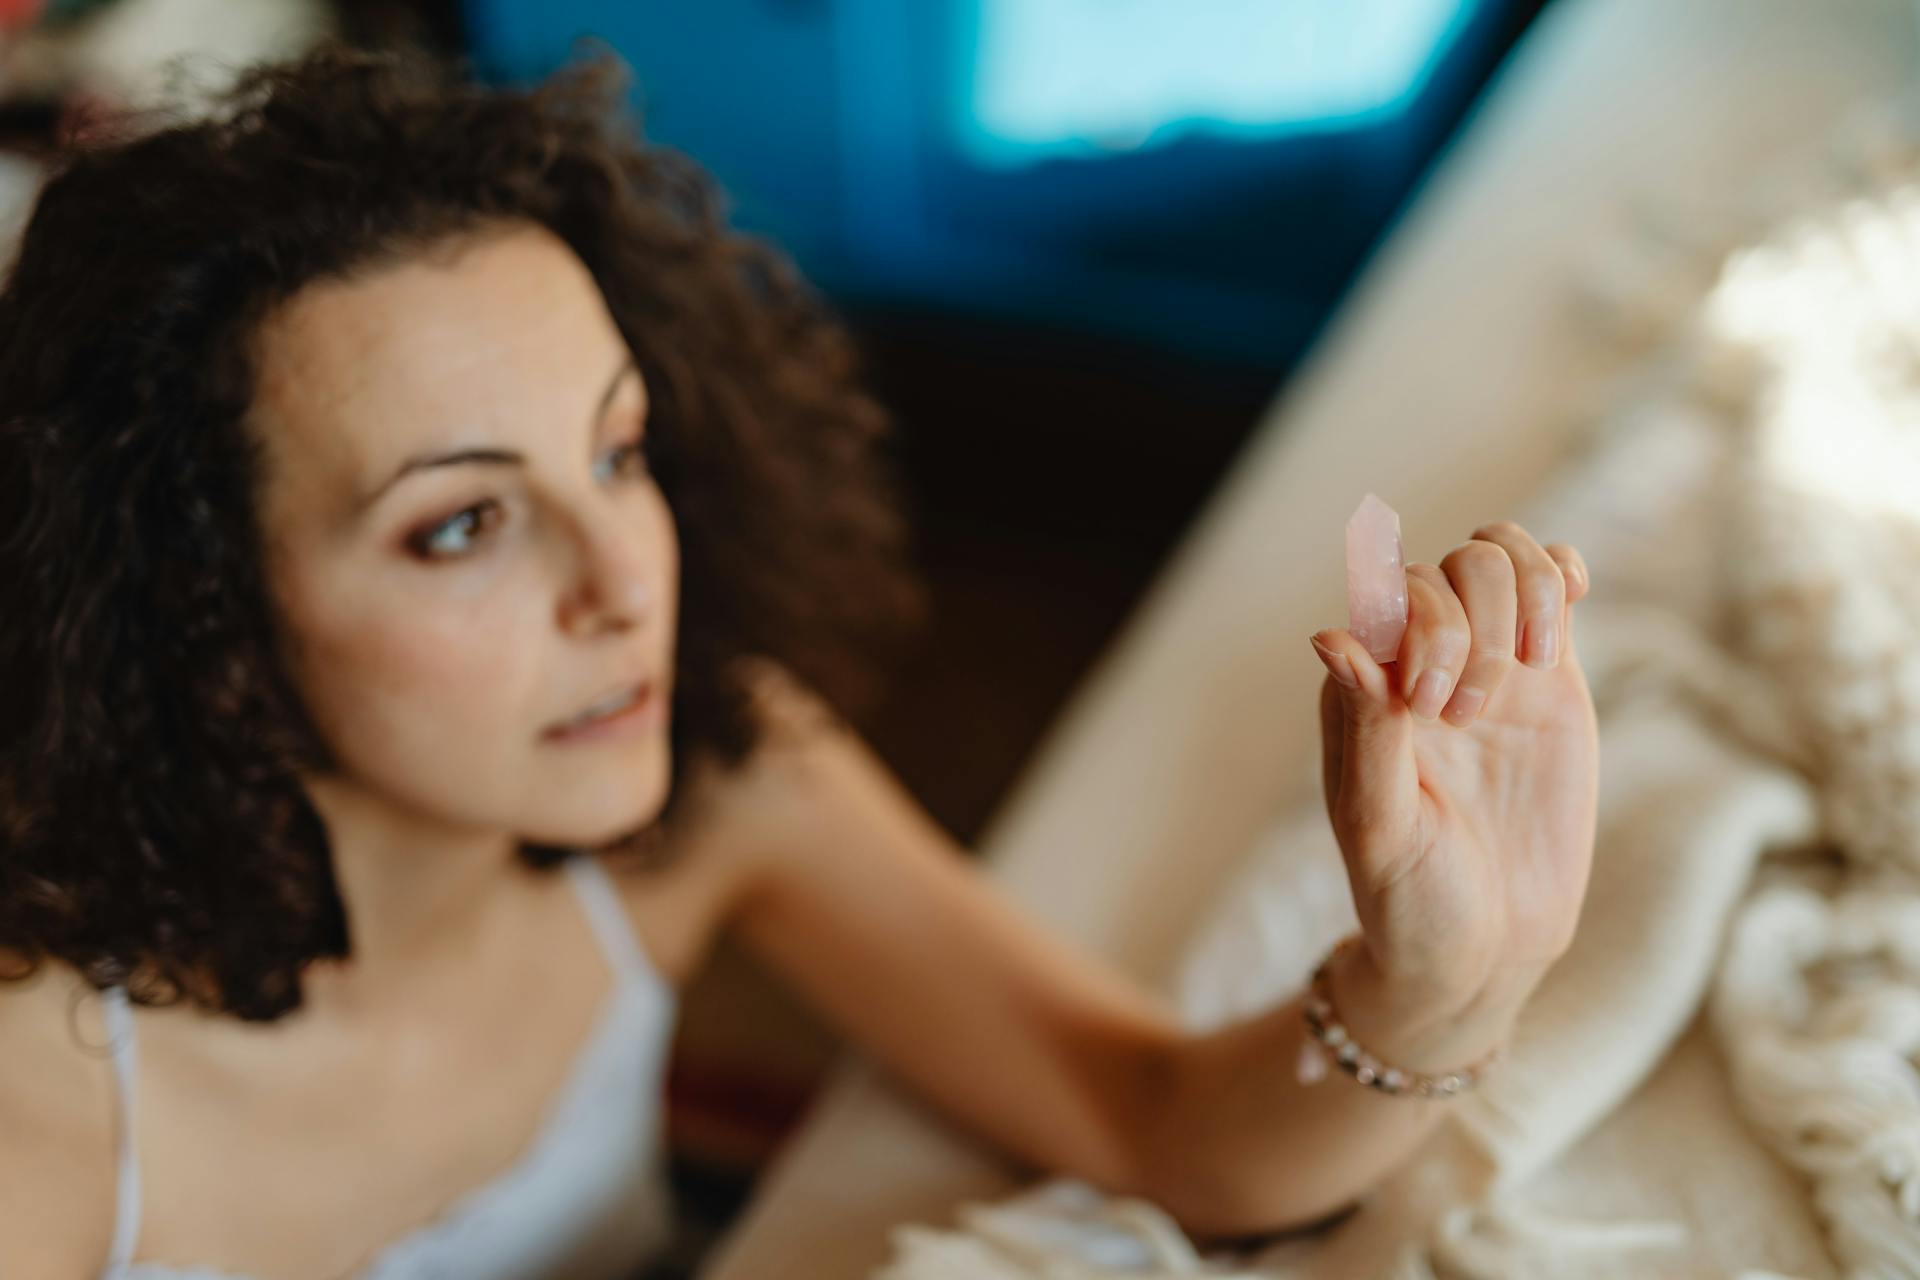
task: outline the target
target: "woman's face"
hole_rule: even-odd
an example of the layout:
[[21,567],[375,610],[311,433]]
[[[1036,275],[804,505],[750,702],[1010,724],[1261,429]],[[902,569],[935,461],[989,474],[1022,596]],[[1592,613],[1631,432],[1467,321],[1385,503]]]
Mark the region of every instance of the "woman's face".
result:
[[[669,510],[638,449],[646,427],[648,392],[589,272],[563,241],[541,227],[518,223],[340,281],[312,284],[275,311],[257,334],[258,383],[252,427],[267,447],[262,504],[271,588],[283,616],[291,671],[346,780],[422,819],[553,844],[597,845],[646,824],[663,805],[670,771],[666,710],[670,704],[679,552]],[[548,731],[604,697],[645,680],[647,704],[614,733],[558,741]]]

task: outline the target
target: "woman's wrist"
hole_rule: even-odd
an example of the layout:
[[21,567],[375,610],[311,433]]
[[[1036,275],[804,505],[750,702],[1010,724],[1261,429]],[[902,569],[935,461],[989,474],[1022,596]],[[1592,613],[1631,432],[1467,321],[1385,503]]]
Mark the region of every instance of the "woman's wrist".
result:
[[1391,979],[1380,973],[1364,943],[1358,940],[1339,949],[1330,959],[1327,975],[1331,1000],[1348,1033],[1360,1046],[1390,1065],[1420,1072],[1447,1072],[1467,1066],[1509,1043],[1521,1006],[1535,983],[1511,972],[1474,990],[1442,982],[1415,982]]

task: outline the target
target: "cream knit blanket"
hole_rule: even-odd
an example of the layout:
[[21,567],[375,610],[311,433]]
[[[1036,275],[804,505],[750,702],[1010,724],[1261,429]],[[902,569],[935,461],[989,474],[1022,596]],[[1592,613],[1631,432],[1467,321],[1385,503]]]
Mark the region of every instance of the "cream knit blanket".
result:
[[[1415,1280],[1508,1277],[1920,1277],[1920,144],[1920,132],[1885,116],[1827,173],[1809,212],[1726,258],[1686,307],[1665,302],[1665,336],[1559,478],[1520,519],[1539,536],[1580,546],[1594,578],[1574,624],[1600,718],[1601,804],[1595,867],[1576,942],[1527,1006],[1512,1057],[1480,1092],[1461,1098],[1432,1140],[1340,1227],[1242,1256],[1200,1254],[1159,1208],[1058,1177],[999,1203],[961,1206],[958,1230],[900,1225],[882,1280],[1070,1280],[1139,1275]],[[1257,1011],[1299,987],[1324,946],[1356,925],[1338,853],[1317,798],[1252,849],[1194,940],[1169,990],[1196,1029]]]

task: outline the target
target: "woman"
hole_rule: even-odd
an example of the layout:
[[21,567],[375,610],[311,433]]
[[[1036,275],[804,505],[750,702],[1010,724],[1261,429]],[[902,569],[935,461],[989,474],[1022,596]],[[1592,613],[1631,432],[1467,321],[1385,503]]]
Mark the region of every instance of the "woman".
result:
[[657,1166],[659,1072],[679,993],[726,928],[931,1102],[1031,1164],[1158,1200],[1204,1241],[1310,1223],[1346,1205],[1408,1154],[1448,1104],[1439,1082],[1496,1054],[1529,992],[1572,938],[1592,848],[1596,787],[1594,712],[1572,645],[1570,606],[1587,587],[1578,552],[1497,521],[1408,575],[1410,626],[1393,662],[1379,665],[1347,630],[1320,631],[1326,795],[1365,932],[1328,957],[1320,1018],[1373,1055],[1328,1084],[1298,1078],[1309,996],[1209,1035],[1188,1034],[1158,999],[1038,929],[973,871],[845,724],[875,654],[916,612],[878,460],[884,418],[854,384],[846,340],[774,254],[724,230],[710,184],[685,160],[640,144],[617,117],[624,77],[610,61],[578,63],[528,91],[478,88],[416,61],[330,49],[248,73],[215,116],[88,147],[43,189],[0,303],[0,951],[0,1275],[61,1277],[624,1276],[659,1245],[668,1208]]

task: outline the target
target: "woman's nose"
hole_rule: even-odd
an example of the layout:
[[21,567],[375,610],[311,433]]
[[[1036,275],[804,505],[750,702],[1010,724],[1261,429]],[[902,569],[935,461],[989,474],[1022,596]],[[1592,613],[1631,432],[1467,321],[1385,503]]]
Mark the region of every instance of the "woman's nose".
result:
[[652,559],[643,534],[633,528],[630,519],[623,521],[602,517],[581,519],[577,526],[577,556],[573,583],[563,602],[563,624],[570,630],[628,629],[644,624],[653,613]]

